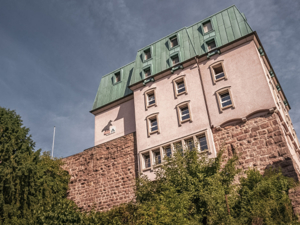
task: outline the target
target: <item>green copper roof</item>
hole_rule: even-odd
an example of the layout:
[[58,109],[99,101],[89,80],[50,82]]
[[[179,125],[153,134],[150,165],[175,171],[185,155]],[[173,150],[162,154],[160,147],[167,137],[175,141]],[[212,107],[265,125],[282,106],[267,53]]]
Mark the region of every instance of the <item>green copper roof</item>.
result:
[[[151,69],[151,74],[154,75],[166,69],[171,67],[171,57],[175,55],[179,56],[181,62],[197,55],[201,55],[208,52],[206,43],[212,40],[214,40],[218,48],[219,47],[248,34],[252,32],[252,30],[248,24],[245,17],[235,6],[231,6],[191,26],[183,28],[139,50],[136,57],[135,61],[113,72],[102,77],[94,103],[93,110],[126,96],[132,93],[128,86],[136,83],[144,79],[144,69],[150,67]],[[213,30],[204,34],[203,29],[203,23],[208,21],[211,22]],[[171,48],[169,39],[177,35],[178,46]],[[146,49],[151,49],[151,58],[148,60],[143,60],[143,54]],[[119,71],[121,72],[121,81],[115,84],[114,83],[114,74]]]

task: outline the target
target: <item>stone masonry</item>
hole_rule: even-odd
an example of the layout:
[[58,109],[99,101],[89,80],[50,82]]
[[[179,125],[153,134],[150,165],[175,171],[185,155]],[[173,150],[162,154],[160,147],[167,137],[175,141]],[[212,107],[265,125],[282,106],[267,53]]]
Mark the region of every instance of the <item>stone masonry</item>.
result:
[[94,206],[96,211],[108,210],[115,206],[129,202],[135,198],[134,187],[137,174],[137,158],[136,141],[135,132],[105,143],[95,146],[75,155],[62,159],[65,163],[63,168],[68,171],[71,177],[69,185],[68,198],[72,200],[83,210],[89,210]]
[[285,176],[292,177],[298,181],[298,174],[295,163],[294,163],[284,136],[284,131],[280,123],[280,119],[277,113],[270,114],[266,113],[250,119],[245,122],[239,122],[216,129],[215,127],[213,131],[214,139],[217,151],[224,148],[225,152],[224,158],[230,157],[235,151],[239,156],[239,169],[256,168],[262,173],[269,167],[278,167],[282,168],[282,171]]

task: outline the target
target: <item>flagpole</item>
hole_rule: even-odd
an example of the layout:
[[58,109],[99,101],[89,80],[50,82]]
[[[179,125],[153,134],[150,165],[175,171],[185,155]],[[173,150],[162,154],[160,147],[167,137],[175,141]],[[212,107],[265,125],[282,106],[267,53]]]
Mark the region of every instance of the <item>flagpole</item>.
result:
[[55,125],[54,127],[53,138],[52,151],[52,160],[53,158],[54,147],[55,137]]

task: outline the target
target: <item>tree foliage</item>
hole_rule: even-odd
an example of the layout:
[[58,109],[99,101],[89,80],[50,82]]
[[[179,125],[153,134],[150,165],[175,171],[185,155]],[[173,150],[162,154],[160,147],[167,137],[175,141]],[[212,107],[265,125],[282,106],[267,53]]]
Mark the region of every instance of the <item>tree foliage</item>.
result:
[[[235,155],[226,162],[222,162],[222,150],[215,159],[209,159],[206,154],[201,153],[196,149],[183,151],[177,150],[172,158],[166,158],[166,162],[155,170],[157,180],[151,181],[143,175],[138,178],[136,184],[136,201],[122,205],[106,212],[81,212],[73,201],[67,199],[66,195],[70,176],[61,167],[62,163],[61,159],[52,159],[48,153],[40,154],[41,150],[34,151],[35,145],[30,136],[28,128],[23,127],[21,118],[15,112],[0,107],[0,224],[7,224],[204,224],[247,224],[251,225],[270,224],[299,224],[293,212],[287,190],[295,186],[294,181],[283,176],[280,171],[269,170],[263,176],[257,170],[248,170],[244,175],[236,167],[238,157]],[[242,177],[239,181],[236,177]]]

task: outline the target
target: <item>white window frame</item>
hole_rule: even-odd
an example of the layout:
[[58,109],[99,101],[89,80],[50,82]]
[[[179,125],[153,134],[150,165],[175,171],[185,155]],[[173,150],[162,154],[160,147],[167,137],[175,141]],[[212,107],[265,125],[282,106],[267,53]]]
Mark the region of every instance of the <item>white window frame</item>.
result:
[[[175,98],[179,98],[177,97],[184,94],[188,94],[188,89],[186,79],[186,75],[182,75],[178,77],[177,77],[172,81],[173,83],[174,92]],[[185,87],[185,91],[184,91],[180,93],[178,93],[178,83],[181,83],[179,82],[183,82]]]
[[[222,61],[218,61],[214,63],[209,66],[210,68],[211,73],[214,85],[215,83],[216,85],[216,81],[217,82],[224,79],[225,80],[229,79],[227,77],[227,75],[224,64],[224,60],[220,60]],[[223,70],[224,76],[222,78],[216,79],[216,75],[217,75],[219,74],[215,74],[215,70],[214,69],[220,66],[221,66]]]
[[[147,111],[150,107],[155,106],[156,108],[157,104],[157,98],[156,91],[156,87],[149,89],[148,90],[144,92],[145,100],[145,108]],[[149,101],[148,96],[153,94],[155,99],[155,103],[153,104],[149,104]]]
[[[178,119],[179,125],[180,126],[184,123],[189,121],[192,122],[192,113],[190,105],[190,101],[189,100],[181,103],[180,103],[176,106],[177,110]],[[181,109],[184,108],[187,107],[189,111],[189,118],[184,120],[182,120]]]
[[[154,113],[146,117],[147,127],[148,132],[148,136],[149,138],[152,134],[157,133],[159,134],[160,132],[159,122],[158,113]],[[152,119],[156,119],[157,123],[157,130],[153,131],[151,131],[152,126],[151,124],[151,120],[154,120]]]
[[[223,112],[223,110],[227,109],[228,108],[235,108],[234,101],[231,89],[230,87],[227,87],[220,89],[217,91],[216,92],[217,97],[220,111]],[[230,97],[231,103],[232,104],[224,107],[222,105],[221,95],[225,94],[228,93]]]

